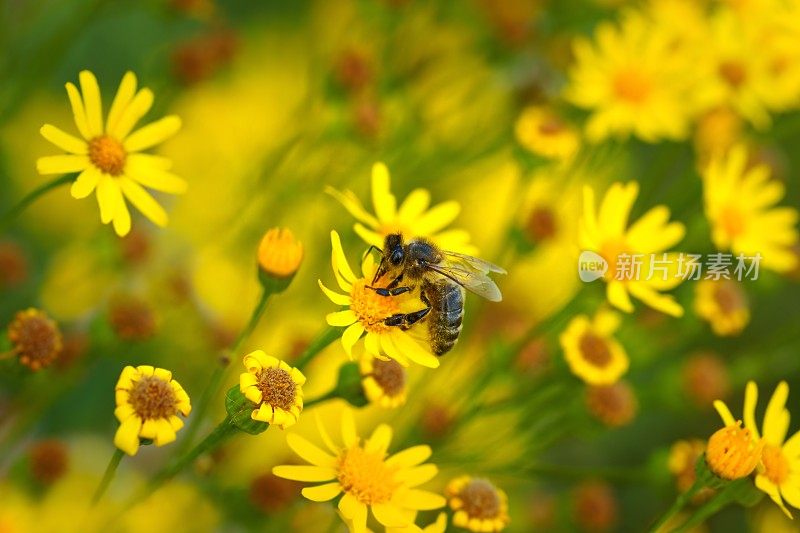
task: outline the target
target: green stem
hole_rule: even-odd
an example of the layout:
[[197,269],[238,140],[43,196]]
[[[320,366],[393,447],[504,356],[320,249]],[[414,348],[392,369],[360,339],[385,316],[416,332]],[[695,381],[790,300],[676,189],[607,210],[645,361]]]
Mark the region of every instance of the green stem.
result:
[[[178,450],[179,454],[186,452],[194,441],[203,419],[209,408],[212,400],[217,396],[225,381],[230,362],[230,357],[224,357],[216,367],[194,410],[194,415],[189,422]],[[240,332],[229,350],[230,354],[237,355],[243,343],[250,336],[265,312],[271,292],[263,290],[258,302],[255,307],[247,324]]]
[[686,505],[705,485],[704,481],[698,478],[693,485],[689,489],[678,496],[671,507],[667,511],[655,524],[650,530],[651,533],[656,533],[670,520],[679,512],[683,509]]
[[101,499],[114,477],[121,461],[124,456],[124,452],[120,449],[116,449],[110,460],[103,477],[92,498],[92,505],[96,505]]
[[0,233],[4,232],[7,228],[30,204],[49,191],[71,182],[75,179],[73,174],[67,174],[44,184],[33,190],[24,197],[7,213],[0,220]]
[[239,430],[233,423],[232,417],[229,414],[223,421],[196,446],[158,473],[130,503],[130,507],[143,500],[182,471],[187,466],[193,463],[200,455],[211,452],[215,450],[231,437],[236,434]]
[[335,327],[328,327],[318,335],[297,359],[293,364],[298,370],[302,370],[313,360],[315,356],[328,346],[341,335],[341,328]]
[[337,389],[335,388],[328,392],[314,399],[304,403],[303,410],[306,410],[315,405],[334,398],[338,397],[336,393],[337,393]]

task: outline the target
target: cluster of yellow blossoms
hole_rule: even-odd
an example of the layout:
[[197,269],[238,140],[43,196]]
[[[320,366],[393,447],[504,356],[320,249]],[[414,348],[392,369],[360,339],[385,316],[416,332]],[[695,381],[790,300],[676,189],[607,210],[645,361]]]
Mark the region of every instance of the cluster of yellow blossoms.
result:
[[685,139],[693,122],[719,109],[729,109],[759,129],[770,124],[770,113],[796,109],[800,101],[800,27],[796,23],[800,7],[797,2],[779,1],[701,3],[688,0],[650,0],[642,8],[625,10],[619,21],[601,23],[597,28],[593,39],[578,39],[574,46],[575,62],[569,73],[570,81],[565,93],[566,99],[591,113],[586,126],[586,136],[591,141],[632,135],[649,142],[667,139]]

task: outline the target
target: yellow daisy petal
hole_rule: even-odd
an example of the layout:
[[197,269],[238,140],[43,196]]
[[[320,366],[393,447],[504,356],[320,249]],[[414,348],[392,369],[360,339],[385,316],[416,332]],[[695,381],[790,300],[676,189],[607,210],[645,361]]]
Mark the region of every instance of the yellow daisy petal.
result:
[[41,135],[50,142],[65,151],[77,155],[84,155],[88,154],[88,145],[84,140],[77,138],[64,132],[58,128],[49,124],[45,124],[40,130]]
[[103,175],[100,179],[97,186],[97,199],[100,211],[102,223],[107,224],[112,221],[123,200],[120,189],[111,176]]
[[351,215],[358,220],[372,227],[377,227],[379,224],[376,218],[365,210],[360,201],[352,191],[347,191],[341,192],[329,186],[325,188],[325,192],[330,195],[342,204]]
[[181,119],[175,115],[170,115],[144,126],[128,136],[123,143],[124,148],[129,152],[136,152],[144,150],[161,143],[176,133],[181,128]]
[[374,164],[372,168],[371,185],[371,189],[373,204],[377,218],[381,222],[390,222],[394,220],[396,216],[396,200],[390,190],[390,182],[389,171],[385,164],[379,162]]
[[391,427],[386,424],[380,424],[373,432],[373,433],[367,441],[365,445],[365,450],[383,455],[386,453],[391,442],[392,436],[393,435]]
[[124,176],[118,179],[118,183],[125,197],[146,217],[156,225],[162,227],[166,226],[168,222],[168,217],[165,211],[145,189],[135,182]]
[[342,492],[342,486],[337,482],[326,484],[302,489],[301,494],[306,498],[312,501],[319,502],[323,502],[332,500]]
[[[757,404],[758,394],[758,390],[756,385],[753,381],[749,381],[746,386],[745,392],[743,417],[745,429],[748,429],[756,440],[760,438],[760,433],[755,420],[755,412]],[[725,425],[729,425],[727,421]]]
[[99,87],[96,78],[93,73],[87,70],[84,70],[79,73],[79,78],[87,122],[88,130],[91,137],[99,136],[103,133],[102,114],[102,105]]
[[85,169],[71,185],[70,193],[73,198],[80,199],[87,197],[94,191],[102,175],[101,171],[92,165]]
[[723,421],[724,425],[727,426],[735,425],[736,421],[732,415],[729,409],[725,403],[719,400],[715,400],[713,404],[714,407],[717,411]]
[[187,182],[183,179],[168,171],[164,167],[164,163],[159,159],[155,159],[151,156],[143,154],[129,154],[126,161],[125,174],[143,186],[155,190],[172,194],[180,194],[185,193],[188,188]]
[[91,165],[89,158],[85,155],[57,155],[53,156],[47,156],[37,159],[37,170],[39,174],[64,174],[83,171]]
[[273,467],[272,473],[279,477],[296,481],[311,482],[317,482],[328,481],[336,478],[336,471],[332,468],[325,468],[317,466],[309,466],[281,465]]
[[409,525],[409,519],[401,513],[398,508],[390,503],[374,503],[371,507],[373,514],[378,521],[378,522],[387,527],[404,527]]
[[341,425],[342,436],[345,447],[349,448],[359,443],[359,440],[356,429],[354,417],[351,410],[345,409],[342,414]]
[[329,325],[339,327],[349,326],[358,320],[356,314],[352,310],[348,309],[347,310],[330,313],[326,316],[326,321]]
[[127,454],[131,456],[137,453],[139,446],[139,433],[142,423],[141,419],[138,416],[129,418],[119,426],[115,434],[114,441],[115,446]]
[[123,110],[128,106],[136,93],[137,81],[135,74],[129,71],[124,74],[108,114],[106,125],[106,131],[110,132],[114,130],[121,115]]
[[365,331],[365,327],[360,322],[356,322],[347,328],[342,335],[341,341],[346,353],[351,360],[353,359],[352,351],[353,347]]
[[303,459],[316,466],[333,467],[336,465],[336,458],[328,454],[299,435],[292,433],[287,435],[287,443],[294,452]]
[[129,233],[131,226],[131,217],[127,206],[122,197],[119,187],[116,187],[117,191],[120,191],[120,196],[117,210],[112,221],[115,232],[118,236],[123,237]]
[[440,508],[446,505],[447,501],[443,496],[427,491],[415,489],[410,489],[403,492],[397,500],[403,507],[416,510],[432,510]]
[[136,93],[130,102],[121,112],[118,121],[106,132],[118,140],[124,140],[136,124],[149,110],[153,103],[154,95],[150,89],[145,88]]
[[336,292],[329,289],[318,279],[318,284],[325,295],[335,304],[344,306],[348,306],[353,302],[350,296],[341,294]]
[[415,466],[423,463],[431,456],[432,451],[429,445],[417,445],[397,453],[387,459],[385,464],[396,466],[400,468]]
[[81,96],[77,88],[74,84],[68,82],[65,85],[72,109],[74,121],[79,132],[84,139],[89,140],[94,136],[90,132],[87,121],[86,114]]

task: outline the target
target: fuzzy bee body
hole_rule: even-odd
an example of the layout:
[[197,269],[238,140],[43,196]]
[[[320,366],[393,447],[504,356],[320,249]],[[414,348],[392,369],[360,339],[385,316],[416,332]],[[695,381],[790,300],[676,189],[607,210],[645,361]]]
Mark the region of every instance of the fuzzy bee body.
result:
[[433,353],[438,356],[445,354],[453,348],[457,341],[461,332],[464,313],[464,291],[461,286],[447,279],[440,279],[433,281],[425,281],[422,286],[421,294],[430,306],[431,310],[427,321],[429,340]]
[[373,285],[387,274],[391,280],[385,287],[370,287],[379,294],[388,297],[406,293],[418,287],[420,291],[420,300],[426,307],[418,311],[388,317],[383,321],[387,325],[408,329],[421,320],[427,321],[428,339],[433,353],[440,357],[451,350],[458,340],[461,331],[464,313],[464,288],[491,301],[500,301],[502,297],[495,283],[486,275],[490,272],[505,273],[503,269],[486,261],[466,255],[441,250],[428,240],[417,237],[404,244],[402,234],[391,234],[386,237],[381,261],[372,281]]

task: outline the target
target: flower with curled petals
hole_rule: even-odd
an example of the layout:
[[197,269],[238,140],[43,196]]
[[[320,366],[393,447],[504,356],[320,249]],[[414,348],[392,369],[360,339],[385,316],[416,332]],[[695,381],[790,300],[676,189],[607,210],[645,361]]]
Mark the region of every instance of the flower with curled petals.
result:
[[[365,255],[362,264],[362,277],[356,277],[344,254],[339,235],[333,230],[331,234],[332,250],[332,267],[338,284],[344,294],[329,289],[319,281],[319,285],[328,298],[335,304],[346,307],[346,309],[328,314],[326,318],[328,324],[335,327],[345,327],[341,340],[346,353],[352,359],[354,346],[363,335],[366,352],[377,358],[384,359],[388,357],[407,367],[410,361],[431,368],[439,367],[439,359],[431,353],[429,347],[422,344],[412,336],[417,326],[405,331],[398,327],[384,325],[384,319],[395,314],[412,312],[423,308],[417,290],[391,297],[382,296],[368,287],[377,269],[377,265],[371,254]],[[389,280],[379,280],[377,287],[383,287]]]
[[240,374],[240,392],[258,407],[252,411],[251,418],[258,421],[265,422],[283,429],[296,423],[303,408],[303,392],[302,387],[306,380],[302,372],[275,358],[267,355],[261,350],[257,350],[244,357],[244,362],[247,372]]
[[357,221],[354,226],[354,231],[368,244],[381,248],[387,235],[397,233],[428,238],[441,248],[471,255],[476,255],[477,249],[469,243],[470,236],[467,231],[459,229],[443,229],[455,220],[460,211],[460,205],[455,201],[447,201],[436,205],[429,209],[431,197],[430,192],[421,188],[413,190],[398,207],[396,198],[391,192],[389,171],[385,164],[378,162],[373,165],[371,182],[372,198],[375,214],[370,214],[354,193],[348,190],[342,192],[329,187],[325,190],[343,205]]
[[182,124],[179,117],[171,115],[146,125],[132,132],[135,125],[149,110],[153,102],[153,92],[146,87],[137,92],[137,78],[132,72],[125,73],[104,123],[100,91],[96,78],[90,71],[85,70],[79,73],[81,92],[73,83],[67,83],[66,87],[80,139],[47,123],[39,130],[43,137],[67,153],[62,155],[45,156],[37,159],[37,169],[40,174],[58,174],[79,173],[71,188],[71,195],[78,200],[96,191],[102,224],[112,223],[116,233],[121,236],[128,234],[131,227],[131,219],[126,200],[155,224],[164,227],[168,221],[166,212],[144,187],[177,195],[186,191],[187,185],[183,179],[169,172],[171,161],[163,157],[140,153],[162,142],[176,133]]
[[354,533],[367,532],[367,515],[369,509],[377,521],[389,530],[393,528],[407,528],[413,526],[415,511],[442,508],[446,502],[442,496],[416,488],[432,479],[439,472],[436,466],[425,462],[433,452],[427,445],[414,446],[390,456],[388,450],[392,436],[392,429],[386,424],[379,425],[368,439],[363,440],[358,436],[352,412],[345,408],[341,423],[343,446],[336,445],[317,416],[317,426],[326,449],[320,448],[296,434],[287,434],[287,443],[297,454],[312,465],[284,465],[273,467],[273,473],[278,477],[306,482],[324,482],[323,484],[304,488],[302,493],[307,499],[318,502],[329,501],[343,494],[337,506]]
[[163,446],[175,440],[177,431],[185,425],[178,415],[188,416],[191,411],[190,399],[179,383],[173,379],[170,371],[146,365],[136,367],[128,366],[124,368],[116,385],[116,404],[115,415],[120,424],[114,439],[115,446],[132,457],[137,453],[141,439],[150,439],[157,446]]
[[[748,432],[753,442],[763,444],[760,457],[763,468],[758,470],[755,479],[755,486],[768,495],[783,511],[787,516],[792,517],[785,503],[800,510],[800,430],[787,439],[790,420],[790,414],[786,406],[790,386],[784,381],[779,383],[768,402],[760,433],[756,421],[755,413],[758,397],[758,389],[756,384],[751,381],[746,384],[743,414],[744,430]],[[728,428],[737,423],[725,403],[719,400],[714,402],[714,406]]]

